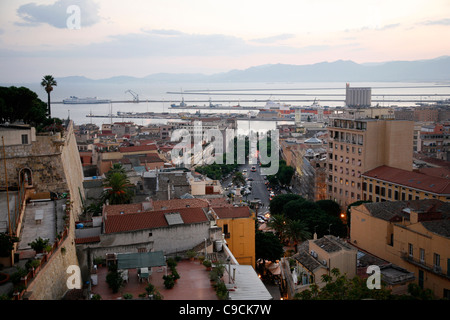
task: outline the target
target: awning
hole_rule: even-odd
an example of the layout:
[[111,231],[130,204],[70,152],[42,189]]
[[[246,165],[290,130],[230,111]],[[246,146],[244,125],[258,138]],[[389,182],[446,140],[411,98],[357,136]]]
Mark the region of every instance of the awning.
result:
[[161,266],[165,266],[166,264],[164,256],[162,251],[157,251],[155,252],[133,253],[118,253],[117,256],[118,269],[128,269],[143,268],[147,268]]

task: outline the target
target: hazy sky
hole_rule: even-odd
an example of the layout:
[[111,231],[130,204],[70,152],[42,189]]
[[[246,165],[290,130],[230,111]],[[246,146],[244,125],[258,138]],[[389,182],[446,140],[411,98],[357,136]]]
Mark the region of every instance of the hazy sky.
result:
[[0,0],[0,83],[39,81],[46,73],[57,77],[81,75],[96,79],[118,75],[143,76],[159,72],[180,73],[202,73],[209,74],[271,63],[300,64],[311,64],[324,61],[351,60],[359,63],[427,59],[450,54],[450,0],[339,0],[166,0],[50,0],[46,1],[20,0]]

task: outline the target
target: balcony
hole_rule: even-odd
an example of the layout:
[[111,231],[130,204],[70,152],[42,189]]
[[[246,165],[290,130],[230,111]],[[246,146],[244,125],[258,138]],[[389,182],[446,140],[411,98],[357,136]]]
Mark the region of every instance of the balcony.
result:
[[450,275],[447,273],[446,275],[443,271],[442,267],[434,265],[427,264],[427,263],[411,256],[407,253],[402,253],[401,256],[402,259],[412,264],[436,275],[444,278],[448,280],[450,280]]

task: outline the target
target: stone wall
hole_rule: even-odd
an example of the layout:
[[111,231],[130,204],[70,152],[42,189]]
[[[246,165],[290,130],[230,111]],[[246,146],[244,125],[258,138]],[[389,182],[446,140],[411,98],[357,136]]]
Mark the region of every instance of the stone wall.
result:
[[81,197],[84,193],[83,182],[83,172],[75,137],[73,130],[73,123],[71,122],[63,135],[39,135],[31,147],[25,146],[23,150],[18,146],[12,146],[8,149],[6,158],[7,162],[8,172],[17,172],[16,176],[8,180],[9,184],[18,182],[20,168],[26,167],[32,171],[33,188],[37,192],[69,192],[71,196],[72,207],[67,238],[60,245],[27,288],[29,300],[60,300],[68,290],[67,283],[69,275],[66,271],[70,265],[79,265],[75,245],[75,222],[82,211],[83,202]]

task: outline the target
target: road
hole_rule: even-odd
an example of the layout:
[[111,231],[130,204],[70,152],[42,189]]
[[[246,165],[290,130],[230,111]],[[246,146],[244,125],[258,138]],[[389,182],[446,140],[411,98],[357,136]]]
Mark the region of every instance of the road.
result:
[[[261,175],[259,165],[254,165],[256,168],[256,172],[252,172],[251,169],[253,165],[248,163],[239,166],[239,172],[243,173],[245,178],[253,179],[252,183],[252,187],[251,194],[243,197],[244,201],[246,198],[248,201],[260,199],[262,204],[258,210],[258,214],[263,213],[269,210],[268,207],[270,201],[270,197],[269,192],[265,183],[264,176]],[[222,181],[222,185],[225,189],[231,181],[233,174],[229,178]],[[229,190],[225,191],[228,195]],[[247,170],[247,172],[243,171]]]

